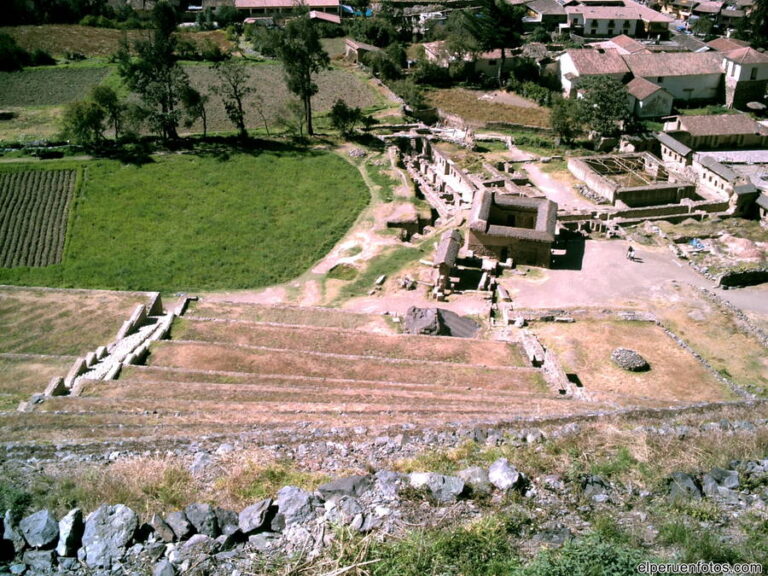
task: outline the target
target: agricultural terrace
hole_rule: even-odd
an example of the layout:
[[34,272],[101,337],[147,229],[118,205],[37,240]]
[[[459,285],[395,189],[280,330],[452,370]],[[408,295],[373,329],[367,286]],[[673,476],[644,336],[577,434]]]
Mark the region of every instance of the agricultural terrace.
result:
[[14,410],[20,401],[28,399],[31,394],[42,392],[51,377],[65,375],[75,358],[111,341],[136,304],[148,302],[148,294],[125,292],[52,290],[41,288],[21,288],[0,286],[0,410]]
[[[84,173],[83,183],[76,192],[67,232],[66,247],[60,264],[38,268],[22,267],[0,267],[0,284],[171,291],[234,288],[252,288],[283,282],[301,273],[324,255],[349,228],[369,200],[369,193],[356,168],[332,152],[287,148],[230,155],[165,155],[139,167],[105,159],[80,163]],[[48,166],[74,168],[73,163],[54,162]],[[10,169],[0,166],[0,175]]]
[[7,268],[23,266],[46,266],[60,262],[63,252],[69,204],[74,192],[77,176],[77,170],[11,170],[0,174],[0,266]]
[[549,128],[550,124],[549,116],[550,110],[540,106],[531,101],[506,92],[496,91],[491,92],[461,88],[430,90],[426,95],[427,103],[447,113],[459,116],[469,124],[483,126],[488,123],[502,123]]

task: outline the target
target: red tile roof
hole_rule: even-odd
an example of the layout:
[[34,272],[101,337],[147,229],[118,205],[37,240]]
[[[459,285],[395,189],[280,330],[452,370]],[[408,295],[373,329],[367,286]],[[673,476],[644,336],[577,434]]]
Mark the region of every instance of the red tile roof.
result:
[[643,100],[662,89],[663,91],[663,88],[643,78],[638,77],[634,79],[626,85],[626,88],[629,94],[630,94],[639,100]]
[[595,75],[624,74],[629,72],[629,69],[620,55],[617,50],[572,49],[565,52],[572,60],[579,76]]
[[721,52],[725,52],[744,47],[749,47],[748,43],[737,39],[721,37],[713,40],[707,43],[708,46],[713,49]]
[[695,53],[679,53],[632,54],[624,57],[626,64],[635,76],[646,77],[691,76],[697,75],[722,74],[722,55],[713,52]]
[[694,136],[736,135],[745,134],[759,134],[768,135],[768,129],[757,122],[745,114],[724,114],[720,115],[706,115],[684,116],[679,116],[680,130],[687,132]]
[[768,55],[749,47],[745,47],[729,51],[724,54],[724,57],[739,64],[757,64],[768,63]]

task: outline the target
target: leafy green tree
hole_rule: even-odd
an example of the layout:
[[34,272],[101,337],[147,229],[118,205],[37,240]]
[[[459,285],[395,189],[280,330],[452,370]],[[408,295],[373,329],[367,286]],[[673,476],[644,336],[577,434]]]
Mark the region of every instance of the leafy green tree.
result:
[[330,117],[331,125],[340,132],[341,136],[347,136],[353,132],[355,125],[362,121],[363,115],[360,107],[350,107],[343,99],[337,99],[330,112]]
[[312,77],[320,71],[328,67],[330,63],[330,58],[321,45],[319,36],[311,21],[306,13],[289,21],[285,27],[280,45],[279,56],[283,64],[287,88],[300,99],[303,105],[307,134],[311,137],[314,133],[312,119],[311,97],[318,92],[318,87]]
[[628,106],[628,98],[626,89],[622,83],[610,77],[598,76],[592,76],[581,79],[577,88],[582,96],[578,101],[582,123],[599,137],[617,135],[629,120],[631,116]]
[[741,18],[735,34],[739,39],[748,41],[756,48],[768,48],[768,0],[756,0],[755,4],[747,18]]
[[582,133],[581,122],[580,107],[578,101],[574,99],[557,98],[553,103],[550,118],[551,125],[554,132],[558,136],[567,144],[571,144],[578,135]]
[[221,29],[241,22],[242,18],[238,11],[234,6],[223,5],[216,8],[215,17],[216,22]]
[[253,91],[253,87],[249,85],[250,77],[248,67],[242,59],[233,59],[228,61],[217,63],[213,67],[217,72],[219,83],[210,89],[221,98],[227,116],[237,129],[241,138],[247,138],[247,131],[245,123],[245,115],[244,100]]
[[147,117],[154,130],[158,132],[164,139],[178,139],[178,126],[183,112],[179,107],[182,92],[189,83],[189,79],[186,73],[178,63],[175,52],[176,44],[174,33],[177,23],[177,16],[174,7],[163,1],[155,5],[152,15],[154,28],[147,39],[134,43],[135,57],[131,54],[127,44],[123,43],[117,55],[119,73],[130,89],[139,95],[147,111]]
[[201,119],[203,126],[203,138],[207,137],[207,111],[206,106],[209,100],[209,95],[202,93],[190,86],[186,86],[181,92],[180,96],[181,102],[184,107],[185,112],[184,117],[184,125],[188,128],[192,126],[197,119]]
[[503,72],[506,60],[506,49],[520,46],[523,29],[523,24],[522,20],[526,13],[525,7],[511,5],[504,0],[479,0],[477,10],[467,10],[463,12],[466,29],[469,35],[473,38],[478,50],[483,52],[500,50],[500,56],[497,71],[497,81],[499,86],[503,86]]
[[5,33],[0,33],[0,71],[12,71],[21,70],[25,65],[29,64],[30,56],[27,51],[18,46],[14,38]]
[[125,104],[120,100],[119,96],[115,90],[108,86],[97,86],[92,89],[90,97],[91,101],[93,102],[103,110],[105,119],[114,131],[115,139],[119,141],[122,121],[125,109]]
[[103,140],[103,132],[105,117],[105,112],[99,105],[92,101],[75,101],[66,106],[62,120],[62,136],[86,148],[96,148]]

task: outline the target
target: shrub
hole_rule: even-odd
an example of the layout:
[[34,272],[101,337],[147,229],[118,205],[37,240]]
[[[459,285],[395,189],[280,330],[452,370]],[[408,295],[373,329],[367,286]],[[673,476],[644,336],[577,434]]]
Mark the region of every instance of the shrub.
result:
[[594,534],[568,542],[560,550],[543,550],[520,574],[524,576],[591,576],[601,574],[609,574],[613,576],[633,576],[637,574],[637,565],[648,559],[646,553],[638,549],[622,545],[614,541],[608,541]]
[[14,71],[21,70],[24,66],[29,64],[30,60],[30,56],[27,51],[18,46],[14,38],[5,33],[0,33],[0,71]]

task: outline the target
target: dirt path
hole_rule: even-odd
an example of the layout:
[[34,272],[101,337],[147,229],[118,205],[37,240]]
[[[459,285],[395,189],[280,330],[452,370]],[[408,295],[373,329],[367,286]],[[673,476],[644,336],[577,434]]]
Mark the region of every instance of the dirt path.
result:
[[538,164],[532,163],[526,163],[523,166],[527,173],[531,182],[545,194],[547,198],[557,203],[560,209],[573,210],[591,210],[595,208],[595,205],[579,195],[570,184],[561,181],[544,172]]

